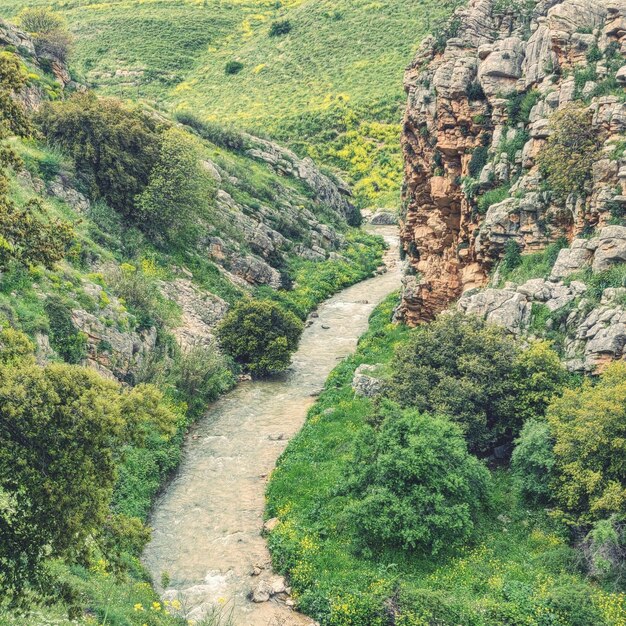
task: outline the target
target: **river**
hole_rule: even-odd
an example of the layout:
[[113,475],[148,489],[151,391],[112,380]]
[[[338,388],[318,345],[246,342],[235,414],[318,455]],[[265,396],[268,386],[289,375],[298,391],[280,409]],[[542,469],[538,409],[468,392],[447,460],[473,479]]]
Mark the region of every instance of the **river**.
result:
[[[269,553],[262,534],[266,479],[289,440],[302,426],[308,409],[323,386],[328,375],[340,360],[354,351],[358,339],[367,329],[369,315],[377,304],[400,285],[397,230],[393,226],[370,229],[384,236],[391,247],[385,256],[388,272],[347,288],[320,305],[316,317],[311,317],[288,372],[275,380],[245,382],[210,406],[206,414],[191,430],[186,441],[179,471],[155,504],[150,522],[153,534],[143,559],[158,587],[164,571],[169,578],[166,589],[159,589],[165,599],[181,601],[182,610],[189,619],[196,620],[221,606],[222,615],[230,615],[235,626],[293,626],[311,624],[310,620],[292,610],[282,601],[274,599],[264,603],[253,603],[247,597],[260,580],[272,578]],[[256,576],[250,575],[256,566]]]

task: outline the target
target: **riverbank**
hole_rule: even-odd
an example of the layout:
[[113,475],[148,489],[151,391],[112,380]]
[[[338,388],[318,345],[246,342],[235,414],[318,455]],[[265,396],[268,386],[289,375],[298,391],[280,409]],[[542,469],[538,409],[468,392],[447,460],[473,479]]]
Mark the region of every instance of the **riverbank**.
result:
[[233,608],[233,623],[248,626],[266,626],[271,622],[287,624],[305,623],[282,602],[251,603],[247,596],[263,581],[273,581],[266,544],[262,536],[265,485],[267,478],[288,442],[302,426],[308,409],[336,363],[354,350],[359,336],[366,330],[369,316],[376,305],[387,295],[399,287],[400,276],[395,228],[375,229],[386,238],[390,246],[386,256],[387,272],[349,287],[323,303],[310,319],[289,372],[275,380],[245,382],[211,406],[206,416],[193,427],[187,439],[180,468],[166,491],[157,499],[150,521],[154,535],[144,554],[144,562],[155,580],[168,583],[161,590],[165,599],[179,601],[189,619],[198,619],[212,610],[217,602]]

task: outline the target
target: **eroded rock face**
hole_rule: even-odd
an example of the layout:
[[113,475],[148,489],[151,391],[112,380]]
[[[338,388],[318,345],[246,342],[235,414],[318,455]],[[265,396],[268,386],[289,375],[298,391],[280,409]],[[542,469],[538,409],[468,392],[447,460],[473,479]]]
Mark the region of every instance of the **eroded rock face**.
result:
[[[514,241],[525,253],[540,250],[559,237],[573,238],[592,227],[601,228],[611,219],[610,204],[626,204],[626,160],[612,155],[617,141],[623,140],[626,127],[626,107],[616,95],[593,95],[609,79],[619,81],[625,76],[619,57],[626,49],[626,0],[539,0],[527,16],[521,7],[504,9],[494,0],[473,0],[456,12],[456,30],[442,48],[433,37],[425,40],[404,78],[408,97],[402,139],[405,161],[405,187],[401,231],[402,243],[413,275],[406,279],[400,317],[412,324],[429,320],[467,290],[486,286],[488,275],[504,253],[507,242]],[[592,181],[586,199],[572,196],[563,204],[554,200],[545,185],[535,160],[550,134],[550,116],[575,99],[583,99],[591,111],[594,128],[605,141],[603,157],[594,164]],[[554,270],[557,279],[587,263],[592,251],[582,245],[562,254]],[[595,262],[597,267],[623,259],[621,244],[608,238]],[[490,189],[510,187],[507,196],[480,210],[475,199]],[[594,79],[578,87],[573,72],[583,66],[592,68]],[[530,92],[530,109],[522,114],[514,105]]]
[[[13,25],[0,19],[0,50],[7,48],[25,58],[38,69],[49,68],[52,73],[62,88],[69,87],[76,89],[84,89],[84,86],[75,83],[72,79],[67,66],[62,60],[49,53],[39,53],[31,36]],[[46,98],[43,90],[38,85],[27,85],[16,96],[28,110],[36,110]]]
[[570,370],[596,374],[610,361],[626,358],[626,287],[604,289],[599,302],[588,297],[586,283],[575,279],[577,274],[583,272],[599,273],[624,262],[624,251],[626,247],[626,228],[618,226],[606,226],[590,239],[575,238],[569,247],[560,251],[548,281],[540,278],[529,280],[521,285],[510,284],[502,288],[490,288],[465,292],[458,301],[458,307],[466,313],[480,316],[488,321],[502,326],[514,335],[523,335],[529,332],[535,311],[534,305],[546,306],[550,314],[545,330],[555,330],[564,336],[563,359]]

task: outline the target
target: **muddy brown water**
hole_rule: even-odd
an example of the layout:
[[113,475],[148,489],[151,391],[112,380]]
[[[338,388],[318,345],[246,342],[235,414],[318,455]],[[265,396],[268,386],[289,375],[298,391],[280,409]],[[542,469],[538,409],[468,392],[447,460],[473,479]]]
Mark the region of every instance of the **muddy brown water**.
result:
[[[267,477],[290,439],[302,426],[308,409],[337,362],[354,351],[358,338],[367,330],[368,318],[375,306],[400,285],[397,230],[393,227],[370,229],[384,236],[391,246],[385,258],[388,272],[347,288],[322,304],[304,332],[290,370],[278,380],[245,382],[210,406],[206,414],[188,434],[179,471],[156,503],[151,517],[152,539],[146,548],[143,559],[158,586],[165,571],[169,579],[167,589],[160,589],[164,598],[181,602],[183,612],[188,619],[197,620],[216,610],[230,616],[235,626],[291,626],[311,624],[311,620],[293,611],[278,596],[266,603],[253,603],[249,598],[251,590],[263,579],[273,579],[268,550],[262,534],[265,490]],[[259,576],[250,575],[255,566],[262,571]]]

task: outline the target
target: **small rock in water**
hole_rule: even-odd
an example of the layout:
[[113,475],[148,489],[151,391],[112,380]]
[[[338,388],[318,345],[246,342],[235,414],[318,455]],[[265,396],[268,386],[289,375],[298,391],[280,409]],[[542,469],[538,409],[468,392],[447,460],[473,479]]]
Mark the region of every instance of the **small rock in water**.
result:
[[253,591],[252,594],[252,601],[256,603],[261,603],[266,602],[270,599],[271,591],[271,587],[269,583],[265,580],[261,580]]
[[280,433],[277,435],[269,435],[268,438],[271,441],[281,441],[285,439],[285,437],[284,433]]
[[316,311],[312,311],[310,315],[311,318],[319,318],[319,313],[316,312]]
[[265,522],[263,527],[266,532],[272,532],[280,522],[281,521],[277,518],[275,517],[270,519]]
[[322,329],[326,330],[330,329],[330,326],[326,325],[322,325]]
[[259,576],[263,570],[263,568],[257,565],[254,565],[250,573],[251,576]]
[[292,608],[295,606],[295,602],[291,598],[287,598],[285,602],[286,606]]

